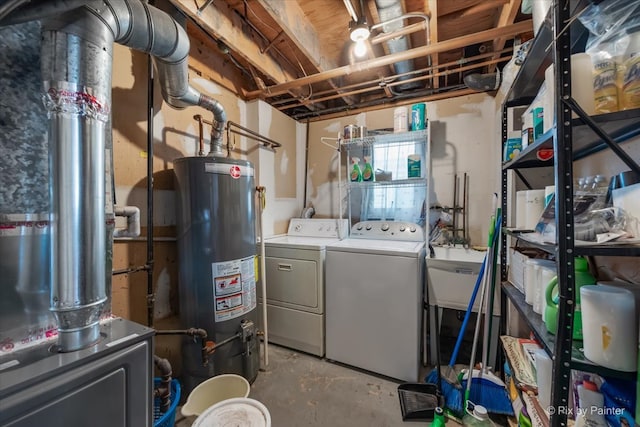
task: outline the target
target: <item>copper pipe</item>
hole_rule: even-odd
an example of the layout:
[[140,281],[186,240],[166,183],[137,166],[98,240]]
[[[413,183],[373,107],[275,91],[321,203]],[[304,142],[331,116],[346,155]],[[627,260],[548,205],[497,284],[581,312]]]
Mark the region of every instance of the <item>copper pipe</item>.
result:
[[[408,75],[426,73],[438,69],[467,63],[494,56],[512,52],[513,48],[506,48],[499,51],[486,53],[467,58],[462,58],[458,60],[440,64],[388,77],[389,79]],[[381,85],[380,79],[376,79],[344,86],[340,87],[342,91],[373,85]],[[271,103],[272,106],[276,106],[297,103],[294,105],[299,105],[301,101],[295,98],[288,98]],[[334,94],[335,90],[327,89],[327,90],[315,92],[314,95],[318,97],[328,94]],[[502,61],[508,61],[511,56],[499,58]],[[474,64],[476,67],[484,64],[483,62],[479,64]]]
[[477,94],[478,92],[472,89],[460,89],[460,90],[440,92],[434,94],[416,97],[400,101],[381,103],[360,108],[348,109],[331,113],[315,116],[311,114],[306,114],[299,118],[312,122],[330,120],[369,111],[376,111],[380,109],[383,104],[389,107],[394,107],[413,104],[417,102],[431,102],[443,99],[447,99],[462,96]]
[[508,37],[529,31],[532,27],[532,20],[527,20],[499,28],[495,28],[472,34],[412,49],[406,51],[345,66],[301,78],[288,82],[271,86],[263,90],[252,91],[244,93],[247,98],[261,97],[268,98],[281,95],[292,89],[358,72],[365,71],[375,68],[389,65],[399,61],[413,59],[460,48],[501,37]]
[[387,41],[394,38],[420,31],[426,30],[427,26],[426,21],[422,21],[422,22],[414,24],[409,25],[398,30],[390,33],[382,33],[370,39],[370,44],[379,44]]
[[[426,80],[437,77],[444,76],[469,70],[484,66],[501,62],[505,60],[505,58],[501,58],[497,59],[494,59],[480,63],[443,71],[429,75],[389,83],[384,86],[391,87],[410,82]],[[338,98],[342,96],[348,96],[365,93],[381,89],[379,86],[377,87],[370,87],[346,92],[339,95],[334,95],[318,98],[311,99],[312,102],[317,100],[318,102]],[[291,104],[278,108],[278,110],[283,111],[303,104],[299,102],[297,103]]]
[[197,122],[198,120],[199,130],[199,149],[198,154],[199,156],[203,156],[205,155],[204,150],[204,135],[203,137],[204,130],[203,123],[206,123],[212,125],[214,124],[210,121],[205,120],[202,116],[198,114],[199,115],[194,115],[193,117]]

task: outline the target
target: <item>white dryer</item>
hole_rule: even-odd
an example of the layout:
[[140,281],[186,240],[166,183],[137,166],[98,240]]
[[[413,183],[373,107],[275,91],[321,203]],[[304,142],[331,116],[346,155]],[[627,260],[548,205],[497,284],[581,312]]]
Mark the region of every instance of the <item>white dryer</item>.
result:
[[[322,357],[325,353],[325,262],[326,246],[337,242],[348,233],[348,220],[294,218],[290,220],[287,234],[265,239],[265,256],[267,295],[267,313],[269,341],[275,343]],[[259,294],[259,306],[263,301]]]
[[403,381],[419,381],[423,312],[425,305],[425,239],[423,229],[416,224],[404,222],[366,221],[353,225],[349,238],[327,246],[326,272],[326,358]]

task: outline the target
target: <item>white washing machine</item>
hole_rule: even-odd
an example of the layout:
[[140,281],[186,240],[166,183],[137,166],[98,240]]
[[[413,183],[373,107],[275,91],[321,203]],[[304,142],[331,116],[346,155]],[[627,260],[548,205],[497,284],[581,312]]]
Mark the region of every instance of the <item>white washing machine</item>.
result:
[[[267,295],[267,314],[269,341],[275,343],[322,357],[325,353],[325,260],[326,246],[337,242],[348,234],[348,220],[294,218],[290,220],[287,235],[265,238],[265,256]],[[259,294],[259,306],[263,303]]]
[[422,319],[425,302],[425,240],[423,228],[415,224],[406,222],[366,221],[355,224],[351,229],[350,237],[326,247],[326,358],[331,360],[404,381],[419,381],[419,374],[422,338]]

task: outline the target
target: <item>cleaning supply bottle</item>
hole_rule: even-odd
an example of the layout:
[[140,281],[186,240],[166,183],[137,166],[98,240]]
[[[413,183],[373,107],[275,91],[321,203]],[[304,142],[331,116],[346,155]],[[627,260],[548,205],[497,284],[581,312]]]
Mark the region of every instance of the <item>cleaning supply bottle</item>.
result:
[[[579,340],[583,340],[582,321],[580,302],[580,287],[586,285],[592,285],[596,284],[596,279],[588,270],[588,264],[586,259],[582,257],[575,257],[574,261],[575,267],[575,301],[573,331],[573,339]],[[556,275],[548,284],[546,288],[546,306],[544,312],[545,323],[548,331],[553,334],[556,334],[558,325],[558,314],[559,310],[558,305],[559,301],[558,294],[558,283]]]
[[489,417],[488,413],[486,408],[480,405],[474,405],[472,413],[466,410],[464,416],[462,420],[464,426],[485,427],[495,427],[495,425]]
[[372,157],[368,156],[364,156],[365,164],[364,168],[362,172],[362,180],[365,181],[373,181],[374,177],[373,170],[372,166],[370,162]]
[[432,427],[444,427],[445,425],[444,410],[440,407],[436,407],[434,411],[434,417],[433,422],[429,425]]
[[362,173],[361,169],[359,165],[359,161],[360,159],[356,157],[352,157],[352,170],[350,176],[350,180],[353,182],[361,182],[363,179]]

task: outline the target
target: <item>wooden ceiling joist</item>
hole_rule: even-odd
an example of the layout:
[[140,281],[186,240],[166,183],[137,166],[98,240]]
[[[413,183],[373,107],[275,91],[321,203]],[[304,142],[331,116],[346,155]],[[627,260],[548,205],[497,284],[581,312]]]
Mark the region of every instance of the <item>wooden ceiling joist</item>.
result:
[[[496,27],[500,28],[513,23],[516,17],[521,6],[522,0],[510,0],[508,4],[505,4],[502,8]],[[507,39],[506,37],[499,37],[494,40],[493,45],[493,51],[496,52],[501,51],[504,47],[506,43]],[[489,68],[489,72],[493,72],[495,69],[495,65]]]
[[264,90],[245,92],[246,97],[250,99],[258,97],[263,97],[267,98],[281,95],[292,89],[362,71],[366,71],[374,68],[386,66],[398,61],[421,57],[464,47],[470,45],[490,41],[500,37],[511,37],[529,31],[532,24],[531,19],[499,28],[495,28],[464,36],[440,42],[377,58],[323,72],[288,82],[268,87]]
[[[303,11],[296,2],[277,0],[257,0],[261,6],[281,28],[295,46],[301,51],[315,68],[312,72],[320,72],[336,68],[337,64],[329,59],[334,56],[332,52],[327,52],[322,46],[315,28],[309,24]],[[352,104],[356,101],[346,96],[343,100],[348,104]],[[334,89],[339,90],[339,86],[330,80],[329,83]],[[301,70],[306,74],[307,70]]]
[[[201,27],[208,35],[223,42],[234,52],[266,76],[277,84],[293,80],[297,77],[293,70],[288,70],[270,56],[261,53],[260,48],[249,35],[242,31],[243,25],[240,19],[224,7],[214,2],[199,13],[198,4],[192,0],[170,0],[172,4],[182,11]],[[204,0],[198,2],[203,5]]]

